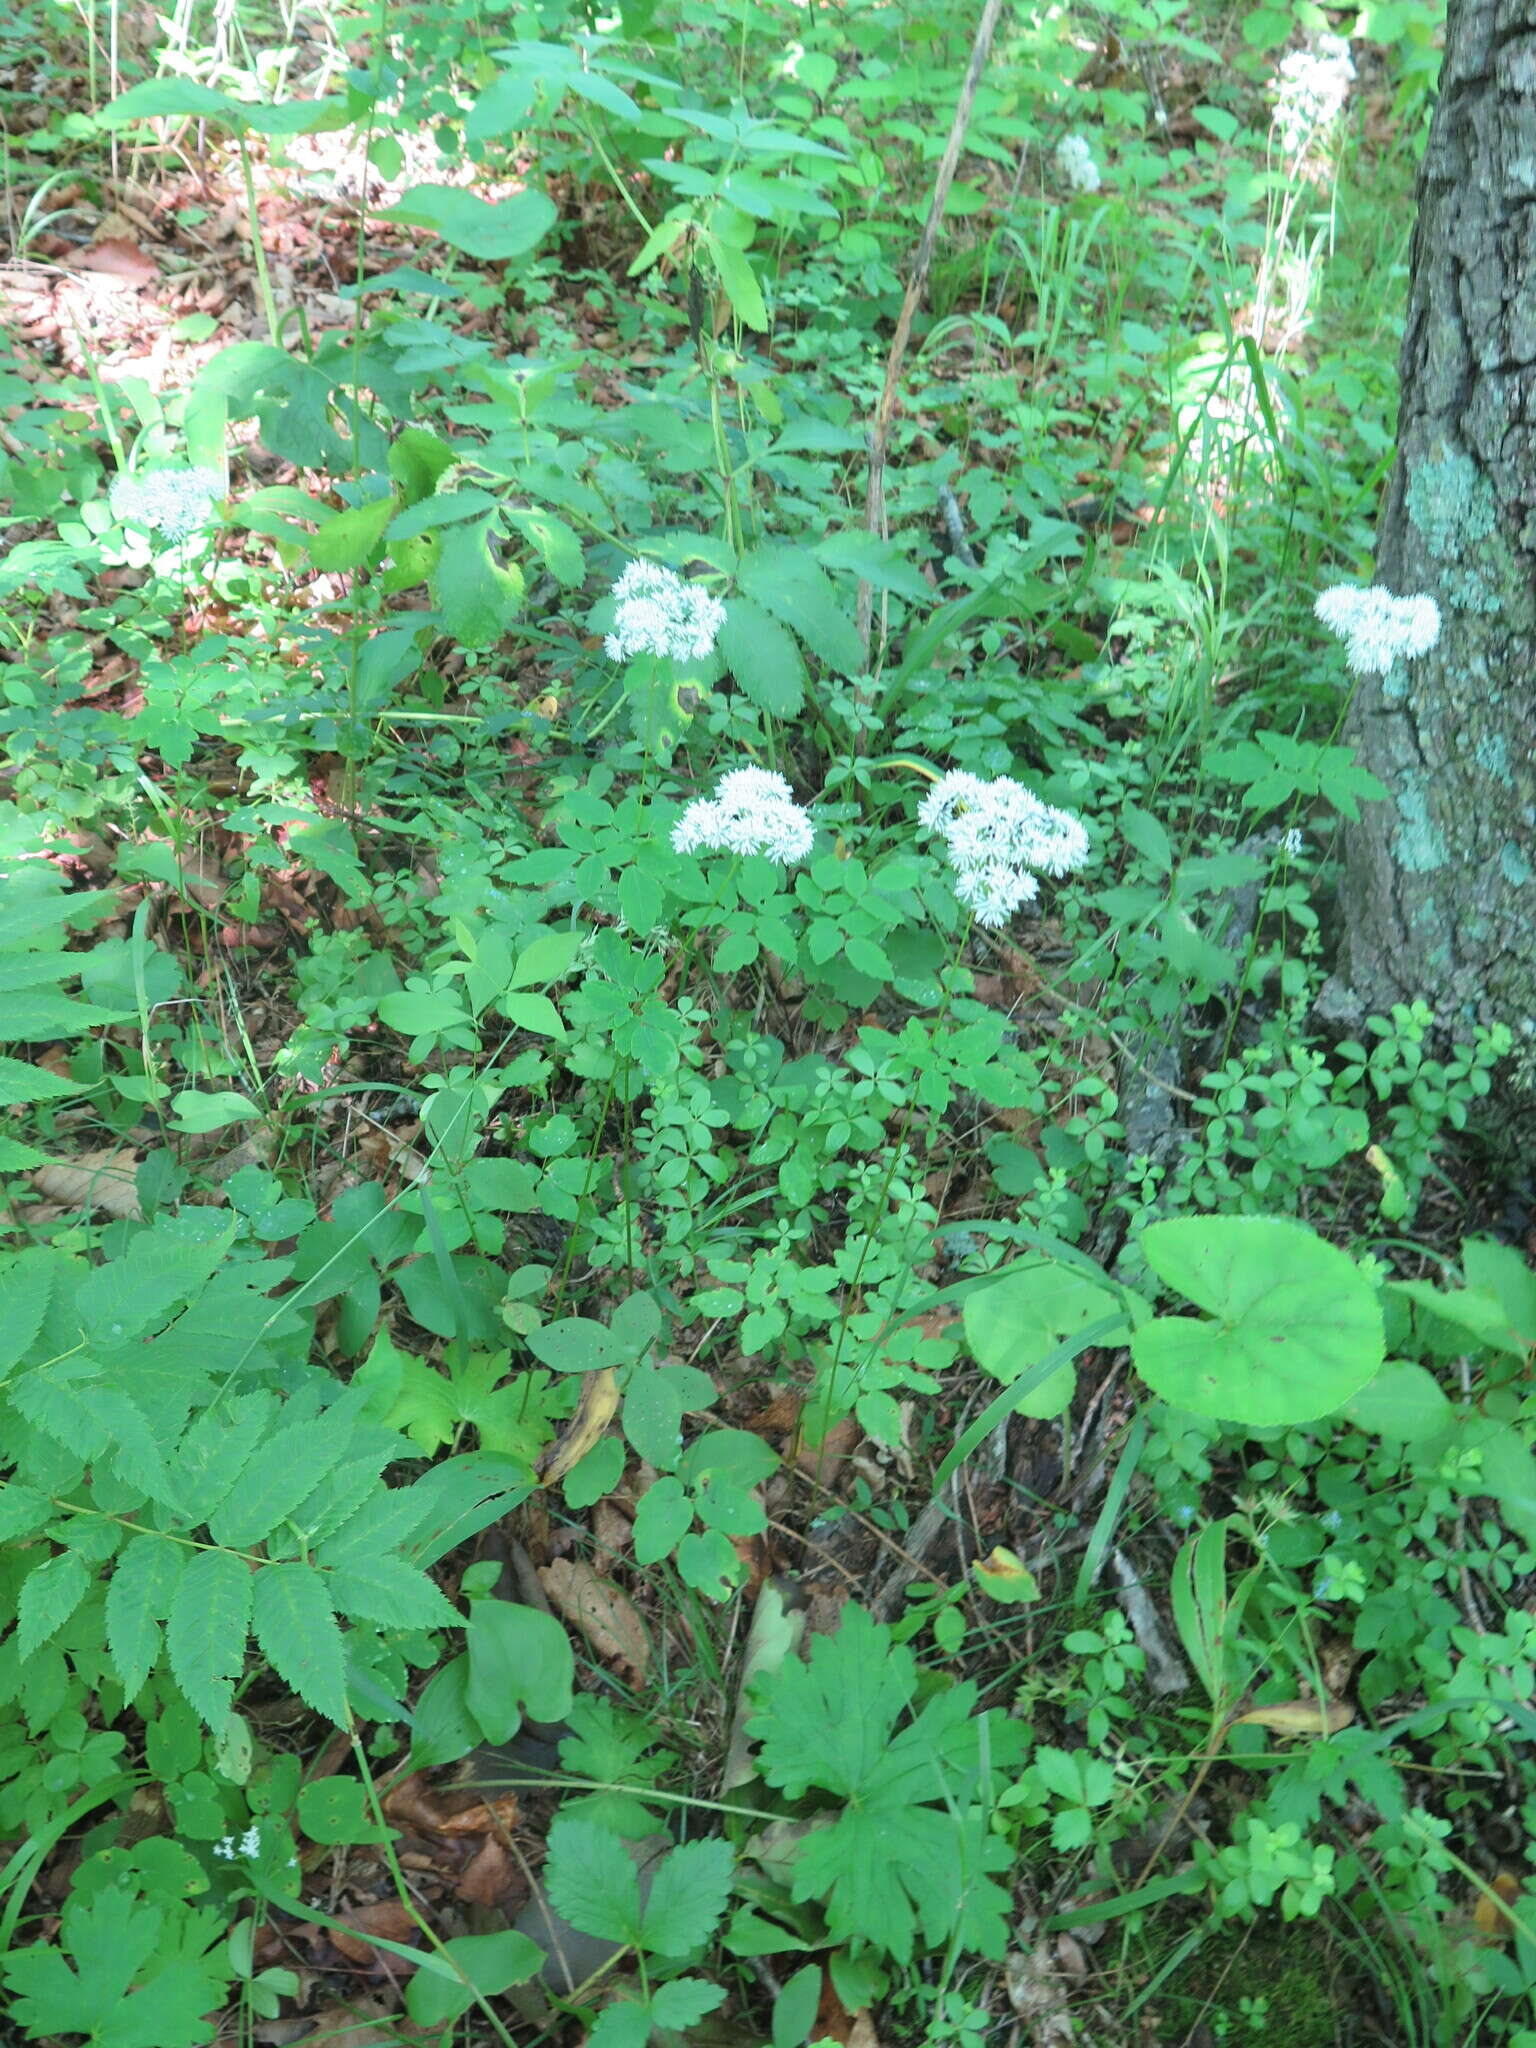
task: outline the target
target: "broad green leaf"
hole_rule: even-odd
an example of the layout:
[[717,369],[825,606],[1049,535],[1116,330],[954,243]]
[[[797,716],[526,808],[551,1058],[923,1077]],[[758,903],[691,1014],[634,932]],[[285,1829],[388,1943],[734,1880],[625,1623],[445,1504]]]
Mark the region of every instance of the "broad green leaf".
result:
[[341,1636],[322,1575],[310,1566],[297,1563],[268,1564],[254,1575],[251,1623],[260,1649],[281,1678],[310,1706],[340,1726],[348,1723],[345,1660]]
[[760,709],[775,717],[793,717],[803,706],[805,694],[805,667],[796,642],[787,629],[759,605],[740,595],[727,602],[725,626],[718,642],[719,653],[745,696]]
[[185,1697],[212,1730],[221,1727],[230,1709],[234,1682],[242,1671],[251,1607],[251,1569],[246,1560],[224,1550],[204,1550],[191,1556],[175,1589],[167,1619],[166,1640],[172,1672]]
[[511,973],[509,987],[520,990],[549,984],[567,977],[590,937],[586,932],[566,932],[548,931],[539,934],[519,952]]
[[505,1018],[517,1028],[543,1036],[559,1038],[565,1036],[565,1025],[557,1009],[547,996],[533,992],[517,993],[509,992],[498,1000],[496,1007]]
[[291,100],[278,105],[242,101],[189,79],[166,78],[146,81],[129,89],[102,109],[97,119],[108,128],[147,118],[190,118],[223,124],[238,133],[248,130],[263,134],[288,136],[340,129],[348,125],[352,117],[345,100],[338,97],[311,101]]
[[243,1094],[230,1090],[206,1091],[187,1089],[178,1092],[171,1100],[175,1128],[190,1134],[205,1134],[225,1128],[236,1122],[260,1120],[262,1111]]
[[106,1595],[105,1616],[108,1647],[126,1699],[135,1699],[159,1656],[162,1638],[159,1624],[169,1612],[190,1552],[182,1545],[148,1533],[133,1537],[119,1556]]
[[452,1937],[443,1944],[439,1956],[461,1971],[467,1983],[450,1982],[435,1973],[417,1972],[408,1986],[405,2000],[407,2013],[418,2026],[437,2028],[448,2024],[471,2006],[477,1992],[482,1999],[495,1998],[512,1986],[530,1981],[544,1965],[544,1953],[532,1940],[512,1928],[488,1934]]
[[628,1362],[629,1353],[605,1326],[589,1318],[566,1317],[529,1334],[528,1347],[541,1362],[558,1372],[590,1372],[618,1366]]
[[862,528],[847,528],[824,536],[816,543],[815,555],[825,568],[866,581],[876,590],[887,591],[927,607],[932,601],[932,590],[898,540],[882,538]]
[[430,580],[432,598],[449,633],[466,649],[494,647],[522,607],[525,586],[521,570],[514,564],[498,567],[489,554],[490,518],[445,529],[441,535],[438,558]]
[[572,1704],[575,1660],[565,1630],[552,1616],[511,1601],[491,1598],[474,1600],[465,1634],[470,1668],[465,1703],[489,1743],[508,1742],[520,1726],[524,1710],[535,1720],[553,1721],[564,1717]]
[[380,1827],[372,1818],[364,1785],[356,1777],[335,1775],[311,1781],[300,1789],[297,1800],[297,1816],[302,1830],[313,1841],[327,1845],[359,1845],[379,1843],[390,1839],[390,1830]]
[[1415,1442],[1432,1436],[1445,1427],[1451,1418],[1451,1402],[1430,1371],[1419,1364],[1402,1360],[1388,1360],[1370,1380],[1341,1406],[1341,1417],[1362,1429],[1398,1442]]
[[1348,1255],[1301,1223],[1279,1218],[1189,1217],[1154,1223],[1142,1233],[1142,1246],[1149,1264],[1168,1287],[1185,1295],[1215,1318],[1207,1323],[1183,1316],[1162,1316],[1133,1333],[1131,1347],[1136,1368],[1163,1399],[1195,1413],[1262,1427],[1310,1420],[1334,1410],[1364,1387],[1384,1362],[1383,1324],[1376,1292]]
[[581,542],[573,529],[562,520],[545,510],[508,507],[506,513],[507,522],[528,541],[556,581],[568,588],[580,585],[585,576],[585,561]]
[[724,1912],[731,1890],[734,1859],[729,1843],[718,1837],[686,1844],[668,1853],[657,1869],[641,1915],[641,1937],[644,1948],[669,1957],[683,1957],[709,1939]]
[[371,502],[332,514],[309,541],[310,559],[317,569],[330,572],[343,572],[359,569],[380,545],[397,503],[393,495],[386,495]]
[[484,144],[525,125],[537,101],[537,83],[532,77],[521,74],[508,74],[496,79],[480,93],[465,119],[465,138],[472,149],[479,150]]
[[518,258],[530,252],[557,221],[556,207],[543,192],[528,190],[493,204],[462,188],[425,183],[409,189],[397,203],[376,217],[432,230],[455,247],[476,260],[496,262]]
[[761,287],[745,253],[729,246],[717,237],[710,237],[709,244],[726,296],[737,319],[745,326],[757,332],[767,332],[769,321]]
[[[1042,1362],[1057,1345],[1121,1306],[1120,1292],[1061,1262],[1031,1258],[1015,1262],[965,1300],[964,1325],[967,1341],[978,1364],[993,1377],[1006,1384]],[[1062,1413],[1071,1400],[1076,1382],[1075,1367],[1070,1363],[1059,1368],[1042,1385],[1022,1397],[1014,1412],[1047,1420]],[[1110,1343],[1123,1342],[1123,1330],[1110,1336]]]
[[27,987],[0,995],[0,1040],[39,1043],[63,1037],[79,1037],[95,1027],[122,1021],[128,1012],[109,1010],[51,988]]
[[22,1583],[17,1600],[17,1654],[23,1664],[66,1623],[84,1597],[91,1579],[86,1564],[73,1551],[58,1553],[31,1571]]
[[636,1561],[643,1567],[651,1565],[670,1555],[693,1524],[693,1506],[679,1480],[671,1476],[663,1476],[653,1483],[642,1496],[636,1511],[633,1534]]

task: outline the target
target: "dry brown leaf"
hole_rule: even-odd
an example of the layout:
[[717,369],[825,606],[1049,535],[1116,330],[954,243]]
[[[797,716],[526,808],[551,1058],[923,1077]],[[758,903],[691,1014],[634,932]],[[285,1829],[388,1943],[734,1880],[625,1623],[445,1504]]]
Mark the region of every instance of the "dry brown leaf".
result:
[[599,1551],[595,1564],[597,1569],[605,1573],[629,1550],[632,1538],[632,1525],[628,1517],[610,1499],[604,1498],[597,1503],[592,1512],[592,1534]]
[[397,2048],[403,2038],[408,2038],[389,2017],[390,2008],[376,2000],[354,2000],[346,2004],[328,2005],[306,2019],[303,2039],[325,2044],[325,2048]]
[[[486,1835],[456,1884],[456,1895],[462,1902],[488,1907],[501,1904],[514,1889],[525,1894],[526,1887],[519,1869],[510,1853],[494,1835]],[[520,1909],[524,1898],[520,1896],[513,1902],[512,1911]]]
[[75,1155],[69,1162],[54,1162],[35,1170],[31,1176],[32,1185],[47,1199],[65,1210],[82,1209],[103,1213],[121,1220],[143,1220],[135,1179],[139,1156],[132,1148],[103,1148]]
[[393,1975],[414,1967],[403,1958],[377,1948],[373,1937],[414,1945],[420,1941],[420,1930],[403,1904],[396,1898],[387,1898],[365,1905],[345,1908],[334,1917],[343,1925],[330,1930],[331,1943],[349,1961],[366,1966],[378,1965]]
[[74,260],[75,266],[135,286],[141,287],[157,280],[161,273],[158,265],[135,244],[120,237],[107,237],[78,253]]
[[1510,1911],[1520,1903],[1522,1889],[1521,1875],[1513,1870],[1502,1869],[1494,1876],[1489,1891],[1479,1892],[1474,1908],[1473,1919],[1476,1932],[1486,1940],[1507,1941],[1514,1935],[1516,1928]]
[[562,1479],[599,1441],[618,1411],[620,1400],[617,1379],[610,1369],[584,1374],[578,1408],[567,1430],[548,1455],[542,1469],[543,1484],[550,1487]]
[[452,1790],[440,1793],[421,1772],[414,1772],[387,1790],[383,1801],[386,1818],[419,1834],[449,1837],[480,1835],[517,1826],[521,1817],[516,1795],[508,1794],[487,1802]]
[[1297,1700],[1260,1706],[1234,1718],[1232,1725],[1257,1725],[1281,1735],[1294,1736],[1332,1735],[1349,1726],[1354,1718],[1354,1709],[1345,1701]]
[[650,1644],[640,1617],[625,1594],[583,1561],[560,1559],[540,1570],[538,1576],[555,1608],[582,1631],[598,1655],[626,1664],[635,1680],[643,1679],[651,1657]]

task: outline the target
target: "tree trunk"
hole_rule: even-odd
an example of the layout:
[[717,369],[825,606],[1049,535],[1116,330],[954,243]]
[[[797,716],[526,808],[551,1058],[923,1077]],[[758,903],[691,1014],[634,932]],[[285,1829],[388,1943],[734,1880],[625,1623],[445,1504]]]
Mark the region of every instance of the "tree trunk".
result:
[[1378,582],[1400,595],[1427,592],[1438,600],[1443,619],[1440,643],[1430,654],[1362,681],[1350,720],[1358,757],[1389,789],[1347,833],[1343,945],[1332,1008],[1357,1014],[1422,997],[1457,1037],[1477,1021],[1504,1021],[1515,1034],[1514,1081],[1521,1095],[1536,1091],[1536,0],[1450,0],[1440,93],[1422,169],[1403,352],[1397,460],[1378,535]]

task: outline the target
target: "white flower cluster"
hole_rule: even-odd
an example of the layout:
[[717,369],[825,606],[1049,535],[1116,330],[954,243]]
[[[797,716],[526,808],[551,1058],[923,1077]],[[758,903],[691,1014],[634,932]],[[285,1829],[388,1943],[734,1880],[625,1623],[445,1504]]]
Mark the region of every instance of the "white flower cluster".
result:
[[261,1839],[259,1826],[254,1824],[240,1837],[226,1836],[214,1845],[212,1853],[216,1858],[232,1861],[242,1857],[249,1858],[256,1856],[260,1850]]
[[935,784],[919,809],[921,826],[942,835],[955,876],[956,895],[984,927],[1001,928],[1021,905],[1034,900],[1038,893],[1037,871],[1058,876],[1083,865],[1089,854],[1088,834],[1076,815],[1046,804],[1010,777],[998,777],[990,783],[963,771],[950,771]]
[[1054,162],[1058,174],[1073,190],[1091,194],[1101,189],[1101,175],[1092,153],[1091,144],[1080,134],[1074,133],[1061,138],[1054,153]]
[[1398,658],[1416,659],[1437,645],[1441,627],[1441,614],[1434,598],[1423,594],[1400,597],[1380,588],[1337,585],[1320,594],[1313,609],[1320,622],[1345,643],[1349,670],[1356,675],[1385,674]]
[[1326,34],[1318,36],[1312,49],[1291,53],[1279,66],[1275,84],[1274,124],[1285,156],[1295,160],[1305,154],[1310,139],[1327,131],[1340,115],[1356,75],[1346,38]]
[[730,771],[723,776],[712,799],[696,799],[688,805],[672,831],[672,843],[677,852],[720,851],[738,855],[760,854],[782,865],[806,859],[812,847],[815,827],[809,815],[795,803],[789,783],[780,775],[754,766]]
[[116,519],[141,525],[179,542],[207,527],[224,492],[220,473],[203,467],[177,466],[117,475],[108,492],[108,503]]
[[605,637],[605,651],[616,662],[644,653],[681,661],[705,659],[712,651],[726,620],[724,604],[700,585],[686,581],[672,571],[652,563],[636,560],[628,565],[612,589],[616,605],[613,630]]

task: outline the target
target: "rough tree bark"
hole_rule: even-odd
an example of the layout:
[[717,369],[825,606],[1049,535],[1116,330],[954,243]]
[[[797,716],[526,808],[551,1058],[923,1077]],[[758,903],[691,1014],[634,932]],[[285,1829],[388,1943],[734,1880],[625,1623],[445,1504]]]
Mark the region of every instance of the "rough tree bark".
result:
[[1515,1034],[1514,1086],[1522,1096],[1536,1092],[1536,0],[1450,0],[1440,93],[1421,174],[1402,365],[1397,460],[1378,535],[1378,581],[1396,593],[1430,592],[1442,608],[1442,638],[1432,654],[1362,683],[1351,718],[1357,753],[1391,792],[1347,832],[1343,940],[1333,1008],[1348,1015],[1422,997],[1458,1036],[1476,1021],[1504,1021]]

